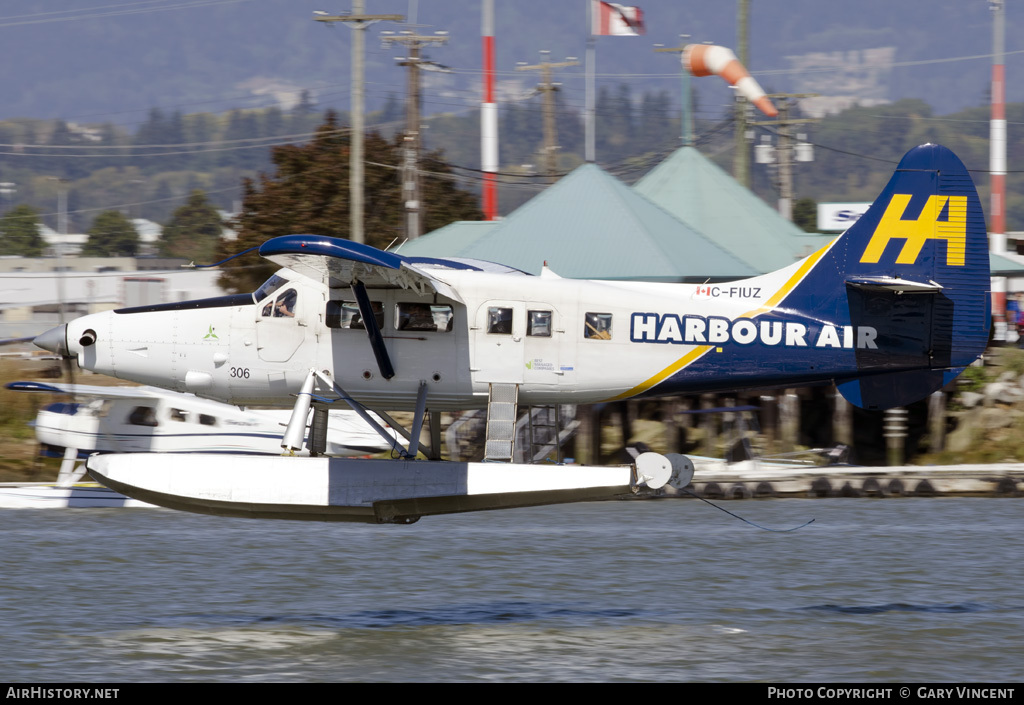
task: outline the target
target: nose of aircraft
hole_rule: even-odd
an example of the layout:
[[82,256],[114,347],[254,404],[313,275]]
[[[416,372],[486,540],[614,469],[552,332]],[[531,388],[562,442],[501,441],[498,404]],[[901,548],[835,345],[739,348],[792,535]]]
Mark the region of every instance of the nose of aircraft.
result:
[[68,355],[67,336],[67,325],[64,324],[47,331],[34,338],[33,342],[36,346],[59,355],[64,356]]

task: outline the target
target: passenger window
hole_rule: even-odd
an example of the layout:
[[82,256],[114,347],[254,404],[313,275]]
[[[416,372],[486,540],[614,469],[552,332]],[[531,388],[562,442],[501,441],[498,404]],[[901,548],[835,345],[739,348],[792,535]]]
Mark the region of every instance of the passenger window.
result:
[[504,334],[511,335],[513,322],[513,309],[502,307],[488,307],[488,317],[487,332],[493,334]]
[[552,311],[547,311],[532,310],[527,312],[527,336],[542,337],[551,337],[551,329]]
[[297,293],[294,289],[290,289],[277,298],[274,308],[273,317],[294,317],[295,313],[295,307],[297,300]]
[[212,426],[217,426],[216,418],[210,415],[204,414],[199,414],[199,421],[201,425]]
[[395,325],[397,330],[416,331],[451,331],[454,323],[454,313],[450,304],[431,304],[408,302],[401,302],[396,305],[396,316]]
[[140,406],[134,408],[130,414],[128,420],[129,424],[139,426],[156,427],[158,424],[154,408],[146,406]]
[[184,422],[188,422],[188,413],[182,409],[170,408],[170,419],[173,421]]
[[611,336],[612,314],[606,313],[588,313],[585,314],[584,338],[589,339],[610,340]]
[[[326,312],[326,325],[331,328],[354,329],[366,329],[356,301],[328,301]],[[375,301],[370,304],[379,329],[383,328],[384,322],[383,302]]]

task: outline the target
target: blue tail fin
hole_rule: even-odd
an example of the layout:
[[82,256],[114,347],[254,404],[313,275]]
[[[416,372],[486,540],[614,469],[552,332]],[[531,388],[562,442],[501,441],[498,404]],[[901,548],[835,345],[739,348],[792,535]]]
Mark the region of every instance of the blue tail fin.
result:
[[883,409],[916,401],[945,385],[983,353],[989,340],[990,312],[990,276],[987,235],[982,207],[971,178],[961,161],[947,148],[927,143],[908,152],[874,205],[833,245],[834,262],[844,275],[850,323],[857,329],[875,329],[874,346],[857,347],[856,356],[857,378],[836,381],[843,396],[858,407]]

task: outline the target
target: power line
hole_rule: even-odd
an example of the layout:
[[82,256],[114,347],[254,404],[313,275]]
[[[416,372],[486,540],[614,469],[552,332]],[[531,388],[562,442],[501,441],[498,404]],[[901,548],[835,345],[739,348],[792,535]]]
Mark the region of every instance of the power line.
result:
[[[119,149],[123,150],[186,147],[193,147],[228,144],[243,143],[272,140],[297,140],[318,135],[320,131],[247,138],[241,138],[230,140],[226,139],[187,143],[141,144],[121,145],[65,145],[10,143],[0,143],[0,147],[21,148],[66,149]],[[350,133],[350,128],[344,127],[323,132],[330,135]],[[61,155],[45,155],[49,156],[63,156]]]
[[[60,17],[48,17],[37,19],[28,19],[17,21],[3,21],[7,19],[16,20],[20,17],[30,17],[34,15],[12,16],[8,18],[0,18],[0,28],[60,22],[78,21],[90,19],[168,11],[215,5],[224,5],[242,2],[250,2],[254,0],[190,0],[179,5],[130,9],[107,12],[95,12],[91,14],[82,14]],[[75,12],[75,10],[49,12],[40,15]],[[121,6],[115,5],[113,6],[103,6],[91,9],[102,9]],[[152,3],[140,2],[131,5],[148,4]],[[87,7],[84,11],[90,11]]]

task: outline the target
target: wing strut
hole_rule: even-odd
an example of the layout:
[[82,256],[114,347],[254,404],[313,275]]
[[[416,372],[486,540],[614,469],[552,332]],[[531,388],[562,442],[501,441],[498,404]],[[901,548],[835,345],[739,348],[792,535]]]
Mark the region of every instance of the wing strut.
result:
[[361,281],[356,280],[351,283],[351,289],[355,297],[381,374],[386,379],[390,379],[396,374],[386,348],[385,343],[372,308],[365,286]]

